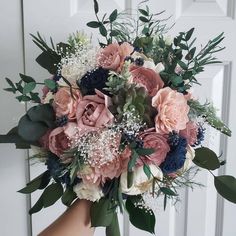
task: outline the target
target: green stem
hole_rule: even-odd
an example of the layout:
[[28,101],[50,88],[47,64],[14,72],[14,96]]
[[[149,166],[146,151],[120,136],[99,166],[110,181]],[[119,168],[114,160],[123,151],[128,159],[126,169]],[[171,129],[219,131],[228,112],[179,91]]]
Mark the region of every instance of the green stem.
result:
[[120,232],[118,219],[117,214],[116,212],[113,217],[113,219],[110,225],[106,227],[106,236],[121,236]]

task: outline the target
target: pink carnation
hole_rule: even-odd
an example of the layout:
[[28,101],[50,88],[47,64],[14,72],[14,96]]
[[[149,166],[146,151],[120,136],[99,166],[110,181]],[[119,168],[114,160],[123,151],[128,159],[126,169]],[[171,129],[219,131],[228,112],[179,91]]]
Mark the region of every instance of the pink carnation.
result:
[[72,95],[70,89],[66,87],[62,87],[64,88],[60,88],[55,95],[53,105],[53,107],[56,113],[57,118],[58,117],[62,116],[67,115],[69,120],[75,120],[76,118],[76,109],[79,101],[81,100],[82,96],[79,91],[79,90],[72,89]]
[[186,128],[186,125],[189,120],[188,116],[189,108],[187,101],[183,94],[171,89],[171,88],[167,87],[158,91],[158,92],[152,99],[152,106],[156,108],[158,112],[158,114],[155,119],[155,121],[156,131],[162,133],[168,133],[172,131],[177,131],[177,132]]
[[78,104],[76,113],[78,128],[81,135],[86,132],[96,131],[100,128],[102,128],[109,124],[113,121],[114,117],[112,113],[110,112],[108,108],[111,103],[111,100],[108,96],[97,90],[96,91],[96,95],[88,95],[83,97],[83,98]]
[[147,68],[140,66],[134,66],[134,65],[130,67],[131,77],[129,82],[134,83],[136,83],[141,86],[145,88],[150,96],[155,96],[159,89],[163,88],[164,84],[164,83],[161,78],[160,75],[153,70],[149,68]]
[[197,140],[198,128],[197,124],[195,122],[191,121],[190,120],[187,124],[185,129],[180,131],[180,135],[185,138],[186,138],[187,141],[189,145],[191,145],[195,144]]
[[167,140],[164,136],[160,134],[155,131],[155,128],[151,128],[153,129],[149,129],[139,135],[139,137],[144,143],[144,148],[150,148],[155,150],[156,151],[152,154],[151,155],[142,157],[142,161],[141,159],[138,159],[138,165],[143,165],[143,161],[146,164],[150,165],[151,164],[156,164],[158,167],[165,159],[167,154],[170,150],[170,148],[167,142]]
[[110,44],[104,48],[100,50],[99,54],[98,55],[98,65],[104,68],[105,69],[107,69],[119,72],[121,71],[124,61],[125,57],[129,56],[133,51],[135,49],[129,43],[125,42],[120,45],[118,43],[114,43]]

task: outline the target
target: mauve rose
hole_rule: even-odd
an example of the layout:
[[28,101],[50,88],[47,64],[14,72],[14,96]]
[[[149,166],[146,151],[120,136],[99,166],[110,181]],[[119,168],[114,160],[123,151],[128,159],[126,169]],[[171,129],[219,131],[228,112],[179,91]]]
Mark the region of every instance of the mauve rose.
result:
[[152,106],[156,108],[158,112],[158,114],[155,119],[155,123],[156,131],[160,133],[168,133],[173,131],[177,131],[178,132],[186,128],[186,125],[189,120],[188,116],[189,108],[187,101],[182,93],[180,93],[168,87],[165,88],[161,89],[160,89],[157,93],[152,99]]
[[154,164],[158,166],[165,160],[167,154],[170,150],[170,148],[167,142],[167,139],[162,135],[157,133],[155,129],[156,128],[151,128],[140,134],[139,137],[144,143],[144,148],[150,148],[155,150],[156,151],[152,154],[151,155],[142,157],[142,161],[139,157],[137,163],[139,166],[143,165],[143,161],[146,164]]
[[76,115],[78,127],[79,131],[81,135],[86,132],[96,131],[100,128],[102,128],[109,124],[113,121],[114,117],[112,113],[110,112],[108,108],[111,103],[111,101],[110,97],[109,97],[98,90],[95,90],[96,94],[97,95],[88,95],[83,97],[81,101],[79,101],[77,108]]
[[50,134],[52,131],[52,129],[50,129],[40,138],[39,143],[41,147],[47,150],[49,150],[49,138]]
[[196,123],[192,121],[190,121],[186,124],[186,128],[185,129],[180,131],[180,135],[185,138],[186,138],[188,144],[191,145],[195,144],[197,140],[198,131],[198,127]]
[[[76,118],[76,110],[78,103],[81,99],[82,97],[79,91],[80,90],[73,89],[72,91],[72,95],[70,89],[66,87],[67,88],[63,87],[64,88],[60,88],[55,95],[53,105],[53,107],[56,113],[56,116],[59,117],[66,115],[67,115],[69,120],[75,120]],[[72,96],[73,93],[73,98]]]
[[134,49],[129,43],[125,42],[120,45],[118,43],[114,43],[110,44],[104,48],[100,50],[99,54],[97,55],[98,59],[98,65],[105,69],[107,69],[115,71],[120,72],[124,63],[124,59],[132,53]]
[[77,176],[82,179],[83,183],[88,184],[94,184],[98,186],[99,184],[100,186],[101,180],[101,175],[96,173],[95,174],[95,169],[92,167],[88,165],[85,165],[82,170],[77,173]]
[[131,83],[136,83],[141,86],[145,88],[148,92],[149,95],[152,96],[156,95],[159,89],[163,88],[164,84],[164,83],[161,78],[160,75],[153,70],[149,68],[144,68],[146,67],[132,65],[130,68],[131,76],[130,80],[128,81]]
[[55,128],[57,129],[52,130],[49,136],[49,147],[50,151],[60,157],[63,153],[63,152],[69,148],[70,140],[74,135],[76,132],[76,127],[77,127],[76,123],[72,122],[69,122],[66,126],[60,127]]

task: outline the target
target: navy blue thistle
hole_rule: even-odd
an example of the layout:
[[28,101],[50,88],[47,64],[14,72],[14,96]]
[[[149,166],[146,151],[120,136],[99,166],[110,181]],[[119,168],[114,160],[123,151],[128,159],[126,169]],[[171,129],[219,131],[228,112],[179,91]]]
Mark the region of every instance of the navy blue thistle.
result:
[[179,137],[178,144],[175,146],[171,146],[171,149],[167,156],[165,160],[161,165],[160,167],[162,171],[164,174],[168,174],[176,172],[179,169],[183,167],[186,158],[187,148],[187,143],[186,139],[180,136]]

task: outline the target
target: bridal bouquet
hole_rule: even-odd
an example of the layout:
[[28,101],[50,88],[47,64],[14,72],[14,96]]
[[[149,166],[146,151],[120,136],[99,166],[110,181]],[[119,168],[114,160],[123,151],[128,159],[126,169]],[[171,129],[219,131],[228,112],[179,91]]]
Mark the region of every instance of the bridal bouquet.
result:
[[[20,81],[14,84],[9,78],[5,78],[10,87],[4,90],[17,94],[18,102],[29,102],[30,109],[20,119],[18,125],[7,134],[0,136],[0,143],[15,143],[17,148],[34,149],[35,153],[33,157],[46,163],[46,171],[31,181],[19,192],[29,194],[39,189],[44,191],[29,213],[32,214],[50,206],[60,199],[66,206],[70,206],[76,198],[89,200],[93,202],[91,209],[91,222],[93,227],[105,226],[107,235],[114,236],[120,235],[117,217],[118,209],[127,211],[132,224],[138,228],[154,234],[155,218],[149,199],[157,200],[162,195],[165,208],[168,199],[178,199],[178,188],[185,186],[192,187],[192,179],[201,167],[212,173],[216,190],[229,201],[236,203],[236,179],[231,176],[216,176],[212,171],[219,168],[226,163],[210,149],[201,145],[209,125],[226,135],[230,136],[231,132],[227,127],[216,115],[216,110],[210,102],[202,104],[190,93],[193,85],[199,86],[196,76],[203,71],[206,64],[220,63],[213,55],[223,49],[219,45],[223,38],[223,33],[211,40],[198,51],[194,45],[196,39],[192,37],[194,29],[181,33],[172,39],[165,34],[167,29],[162,20],[158,20],[159,14],[152,14],[148,7],[139,7],[136,17],[132,18],[124,13],[118,13],[116,9],[109,15],[100,16],[98,2],[94,0],[95,21],[88,22],[88,26],[99,30],[101,36],[97,47],[84,33],[80,32],[70,35],[67,42],[55,44],[51,38],[50,46],[39,34],[33,36],[33,42],[43,51],[35,60],[53,76],[40,82],[27,75],[20,74]],[[42,96],[40,96],[36,86],[42,86]]]

